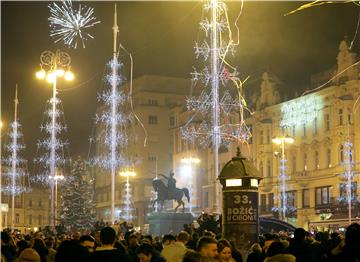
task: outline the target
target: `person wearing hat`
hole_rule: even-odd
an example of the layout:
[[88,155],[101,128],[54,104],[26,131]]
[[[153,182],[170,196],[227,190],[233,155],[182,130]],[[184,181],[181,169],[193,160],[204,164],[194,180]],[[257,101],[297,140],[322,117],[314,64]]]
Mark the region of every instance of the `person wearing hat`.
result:
[[40,262],[41,260],[40,255],[34,249],[30,248],[25,248],[20,254],[16,262]]

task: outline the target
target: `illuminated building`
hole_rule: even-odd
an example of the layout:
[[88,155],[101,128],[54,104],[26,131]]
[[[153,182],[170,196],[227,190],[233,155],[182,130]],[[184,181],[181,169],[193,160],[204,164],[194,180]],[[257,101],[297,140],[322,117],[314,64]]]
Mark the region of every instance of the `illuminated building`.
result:
[[[349,140],[353,145],[353,162],[358,163],[353,166],[353,173],[357,174],[360,170],[360,133],[354,130],[360,130],[360,104],[356,112],[353,109],[355,101],[360,95],[359,65],[351,66],[356,63],[356,55],[348,50],[348,46],[345,41],[341,41],[336,66],[330,70],[314,75],[311,79],[311,92],[307,91],[304,95],[285,101],[280,101],[280,93],[271,75],[267,73],[263,73],[260,94],[256,100],[254,114],[247,118],[246,122],[251,128],[253,135],[248,144],[241,147],[242,154],[253,160],[263,177],[259,187],[259,209],[261,216],[278,216],[272,208],[279,206],[278,200],[279,180],[280,169],[279,164],[279,146],[272,143],[272,138],[283,134],[294,138],[294,143],[285,148],[287,176],[286,191],[288,205],[296,207],[286,213],[286,220],[294,225],[302,227],[347,224],[347,204],[342,204],[338,201],[343,193],[344,173],[344,143]],[[198,190],[202,189],[202,209],[212,211],[213,179],[208,175],[207,183],[203,184]],[[211,150],[198,150],[197,157],[202,159],[201,166],[205,167],[204,173],[211,174],[212,165],[210,160],[205,163],[206,159],[211,159]],[[232,144],[229,148],[220,149],[219,159],[220,167],[235,155],[236,145]],[[180,142],[174,144],[174,167],[183,155],[189,155],[189,149]],[[360,217],[360,204],[354,201],[351,211],[353,218]],[[353,177],[354,188],[353,195],[358,196],[360,192],[358,188],[360,175]],[[176,115],[179,126],[185,113],[180,110]],[[175,130],[175,140],[179,139],[176,135]]]

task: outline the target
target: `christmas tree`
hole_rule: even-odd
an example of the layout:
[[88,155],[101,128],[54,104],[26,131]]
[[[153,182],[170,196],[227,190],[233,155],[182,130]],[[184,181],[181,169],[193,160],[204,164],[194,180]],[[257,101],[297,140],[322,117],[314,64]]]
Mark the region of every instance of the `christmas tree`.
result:
[[94,180],[93,178],[89,178],[86,171],[84,162],[80,158],[76,160],[71,171],[71,176],[67,178],[62,190],[61,203],[61,222],[64,226],[72,231],[82,231],[87,230],[92,228],[95,222],[95,214],[94,209],[95,205],[93,199],[94,190],[93,186]]

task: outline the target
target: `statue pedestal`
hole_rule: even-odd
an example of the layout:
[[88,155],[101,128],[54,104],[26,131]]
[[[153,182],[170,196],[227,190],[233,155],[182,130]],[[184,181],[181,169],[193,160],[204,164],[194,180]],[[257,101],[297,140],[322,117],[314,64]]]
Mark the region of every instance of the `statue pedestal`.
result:
[[157,212],[159,213],[152,213],[148,216],[149,228],[149,233],[155,235],[161,235],[165,234],[174,233],[176,234],[183,230],[183,225],[192,223],[194,218],[193,217],[191,213],[163,213]]

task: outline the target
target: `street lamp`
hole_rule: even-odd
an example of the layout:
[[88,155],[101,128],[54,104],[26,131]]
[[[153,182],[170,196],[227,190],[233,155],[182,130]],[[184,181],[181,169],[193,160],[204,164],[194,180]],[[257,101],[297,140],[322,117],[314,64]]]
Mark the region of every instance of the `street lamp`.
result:
[[189,212],[192,213],[192,202],[193,194],[192,196],[193,187],[193,183],[192,168],[192,164],[196,164],[200,163],[200,159],[192,157],[188,157],[190,158],[184,158],[180,161],[185,164],[186,170],[188,172],[190,177],[189,176],[188,182],[190,199],[189,206]]
[[128,222],[130,222],[132,218],[131,211],[131,190],[129,181],[130,177],[134,177],[136,176],[136,172],[127,170],[125,171],[120,172],[120,176],[125,177],[126,177],[126,187],[125,192],[126,190],[125,199],[125,220]]
[[286,167],[285,148],[285,144],[293,144],[295,140],[291,137],[287,136],[282,136],[280,137],[276,137],[272,139],[272,142],[277,145],[281,145],[281,161],[280,159],[281,169],[280,175],[281,181],[281,191],[279,199],[279,204],[281,212],[283,222],[284,221],[286,221],[287,198],[286,193],[286,177],[287,179],[286,171]]
[[56,122],[57,113],[56,112],[56,106],[57,102],[56,95],[57,94],[56,89],[57,79],[63,77],[68,81],[74,80],[74,74],[70,70],[70,66],[71,60],[70,55],[65,52],[58,50],[55,53],[50,51],[45,51],[41,53],[40,60],[40,64],[41,70],[36,73],[36,77],[43,80],[44,79],[53,86],[53,96],[51,100],[52,105],[51,118],[51,124],[50,131],[51,129],[50,152],[50,159],[49,163],[50,168],[50,172],[49,176],[50,180],[50,199],[51,203],[50,208],[50,227],[53,231],[55,228],[55,212],[54,193],[56,170],[56,147],[57,143],[56,135],[59,131]]

